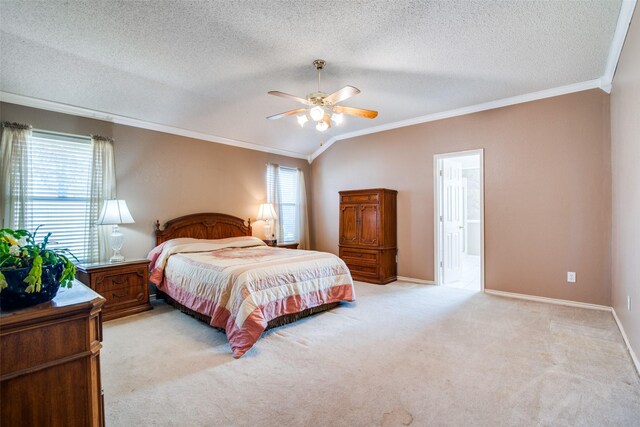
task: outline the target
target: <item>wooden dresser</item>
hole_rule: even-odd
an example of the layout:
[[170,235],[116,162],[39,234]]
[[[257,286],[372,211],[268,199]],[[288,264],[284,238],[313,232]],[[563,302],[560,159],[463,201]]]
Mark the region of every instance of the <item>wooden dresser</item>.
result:
[[340,191],[339,244],[339,256],[348,266],[354,279],[371,283],[384,284],[397,280],[397,265],[396,261],[397,249],[396,225],[397,221],[397,191],[386,189],[371,189],[367,190]]
[[149,260],[142,259],[113,263],[76,264],[76,278],[104,297],[106,301],[103,311],[103,319],[106,321],[153,309],[149,301],[149,289],[148,285],[149,269]]
[[67,427],[104,426],[104,417],[99,358],[102,336],[101,309],[105,301],[100,295],[76,281],[71,288],[61,288],[53,301],[14,311],[0,311],[0,423],[3,427],[18,426],[62,426]]

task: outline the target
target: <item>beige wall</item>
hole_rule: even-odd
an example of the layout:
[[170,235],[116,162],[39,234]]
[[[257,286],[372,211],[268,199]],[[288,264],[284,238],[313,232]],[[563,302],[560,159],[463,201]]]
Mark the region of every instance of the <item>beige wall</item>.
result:
[[[611,199],[609,125],[609,97],[598,89],[394,130],[338,142],[315,160],[311,167],[305,161],[120,125],[4,103],[0,104],[0,119],[30,123],[37,128],[77,134],[95,133],[115,137],[118,196],[126,200],[137,223],[123,228],[127,241],[124,252],[127,257],[143,257],[152,246],[152,224],[156,218],[163,222],[175,216],[202,211],[219,211],[242,217],[255,217],[259,203],[265,201],[264,166],[269,161],[302,168],[306,173],[310,199],[311,233],[316,249],[337,252],[338,219],[338,190],[384,187],[398,190],[399,275],[430,280],[434,279],[433,256],[433,154],[480,148],[485,148],[485,204],[486,288],[608,305],[611,293],[610,244]],[[574,286],[566,283],[566,271],[576,271],[579,279]],[[259,223],[253,234],[262,232]]]
[[[481,148],[485,149],[485,212],[486,288],[491,289],[599,304],[610,305],[610,224],[611,210],[609,96],[600,90],[587,91],[393,130],[337,142],[312,163],[315,243],[318,250],[337,252],[338,230],[338,190],[383,187],[398,190],[398,213],[399,275],[429,280],[434,280],[433,154]],[[566,284],[566,271],[577,271],[577,284]]]
[[[640,18],[636,9],[636,15],[631,25],[621,56],[613,83],[611,98],[611,116],[612,184],[612,304],[623,326],[634,351],[640,358]],[[631,297],[631,312],[627,308],[627,296]]]
[[[111,123],[4,103],[0,103],[0,118],[4,121],[13,121],[31,124],[35,128],[81,135],[97,134],[114,137],[118,197],[125,199],[136,222],[121,227],[126,240],[122,253],[127,257],[145,257],[153,244],[153,223],[157,218],[162,223],[177,216],[200,212],[221,212],[244,218],[255,218],[259,204],[266,202],[265,177],[265,164],[271,162],[304,169],[308,189],[311,185],[310,168],[307,161],[193,139]],[[254,235],[262,237],[262,221],[254,226]]]

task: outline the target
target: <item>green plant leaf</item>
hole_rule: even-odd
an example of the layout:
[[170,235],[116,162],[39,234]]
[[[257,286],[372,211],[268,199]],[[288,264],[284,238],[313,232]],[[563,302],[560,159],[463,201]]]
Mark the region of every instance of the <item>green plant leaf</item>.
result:
[[42,258],[40,255],[36,255],[33,260],[33,265],[24,281],[26,283],[30,285],[25,289],[25,292],[30,293],[35,291],[40,292],[41,288],[42,278]]
[[8,287],[8,284],[5,277],[1,271],[0,272],[0,291]]

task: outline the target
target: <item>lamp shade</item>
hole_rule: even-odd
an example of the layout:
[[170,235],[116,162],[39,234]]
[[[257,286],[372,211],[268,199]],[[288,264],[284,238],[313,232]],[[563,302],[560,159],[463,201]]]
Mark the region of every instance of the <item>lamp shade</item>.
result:
[[105,200],[97,222],[98,224],[105,225],[109,225],[131,223],[135,223],[129,211],[125,200],[117,200]]
[[264,203],[266,204],[261,204],[258,213],[256,220],[272,220],[277,218],[277,216],[274,208],[272,204],[268,203]]

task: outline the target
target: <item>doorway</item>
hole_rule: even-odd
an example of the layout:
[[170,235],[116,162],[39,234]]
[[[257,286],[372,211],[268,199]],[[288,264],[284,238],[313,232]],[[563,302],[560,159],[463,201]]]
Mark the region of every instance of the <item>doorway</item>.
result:
[[483,149],[434,155],[435,209],[435,283],[440,285],[479,291],[484,291],[484,174]]

